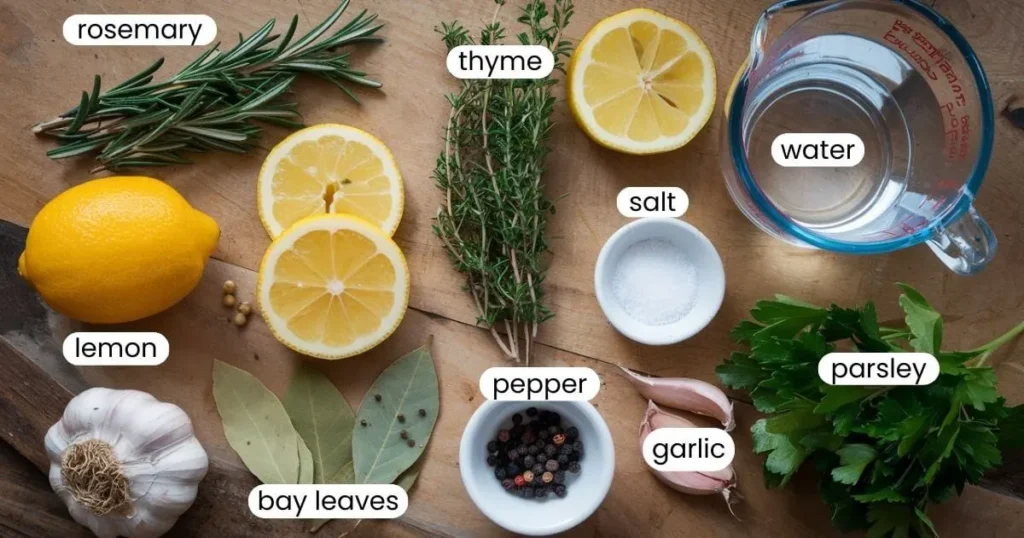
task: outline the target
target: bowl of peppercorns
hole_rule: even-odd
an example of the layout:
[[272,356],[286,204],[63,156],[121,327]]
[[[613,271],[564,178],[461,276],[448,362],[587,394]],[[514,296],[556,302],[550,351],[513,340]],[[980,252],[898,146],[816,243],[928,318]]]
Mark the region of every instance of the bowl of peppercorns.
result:
[[487,401],[475,413],[464,430],[460,448],[460,470],[465,488],[477,507],[494,522],[509,531],[532,536],[543,536],[565,531],[587,519],[603,501],[610,487],[614,470],[614,448],[608,427],[596,409],[589,402],[571,401],[531,402]]

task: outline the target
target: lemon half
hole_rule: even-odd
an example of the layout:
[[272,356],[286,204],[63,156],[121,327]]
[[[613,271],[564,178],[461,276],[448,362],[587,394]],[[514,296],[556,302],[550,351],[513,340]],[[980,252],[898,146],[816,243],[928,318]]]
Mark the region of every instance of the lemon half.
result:
[[306,217],[320,214],[339,213],[355,215],[375,225],[390,236],[396,231],[402,216],[404,205],[404,191],[402,177],[391,152],[379,139],[357,128],[335,124],[323,124],[306,128],[291,135],[275,146],[266,159],[260,171],[257,189],[259,216],[270,236],[275,238],[291,225]]
[[298,221],[273,241],[262,260],[259,275],[257,299],[265,320],[277,339],[295,351],[323,359],[340,359],[359,354],[379,344],[396,330],[407,309],[411,277],[404,256],[396,243],[371,223],[353,216],[332,214],[311,217]]
[[615,150],[635,154],[659,153],[674,150],[688,143],[705,125],[713,112],[716,95],[716,74],[711,54],[699,36],[686,24],[649,9],[640,8],[627,11],[600,21],[582,39],[574,54],[569,68],[568,97],[570,107],[578,124],[597,143]]

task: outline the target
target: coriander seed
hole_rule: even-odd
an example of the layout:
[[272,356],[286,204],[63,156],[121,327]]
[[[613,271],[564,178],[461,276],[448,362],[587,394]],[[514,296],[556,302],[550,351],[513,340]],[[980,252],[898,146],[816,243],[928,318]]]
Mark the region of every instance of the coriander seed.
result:
[[238,327],[242,327],[246,325],[248,318],[244,315],[240,313],[236,313],[232,320],[234,324]]
[[236,297],[231,294],[227,294],[223,296],[222,301],[223,306],[229,308],[235,306],[236,302]]
[[242,302],[238,307],[238,312],[248,317],[252,312],[252,308],[249,302]]
[[231,295],[235,293],[237,289],[236,283],[230,280],[226,280],[223,285],[223,293],[226,295]]

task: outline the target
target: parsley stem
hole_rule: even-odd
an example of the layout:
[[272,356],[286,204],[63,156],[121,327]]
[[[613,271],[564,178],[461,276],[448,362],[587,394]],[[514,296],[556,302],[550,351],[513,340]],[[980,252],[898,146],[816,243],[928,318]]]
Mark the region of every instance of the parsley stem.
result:
[[991,354],[1004,344],[1014,339],[1024,331],[1024,322],[1022,322],[1011,329],[1001,336],[982,346],[973,350],[974,353],[981,353],[974,366],[979,367],[983,366],[987,361]]

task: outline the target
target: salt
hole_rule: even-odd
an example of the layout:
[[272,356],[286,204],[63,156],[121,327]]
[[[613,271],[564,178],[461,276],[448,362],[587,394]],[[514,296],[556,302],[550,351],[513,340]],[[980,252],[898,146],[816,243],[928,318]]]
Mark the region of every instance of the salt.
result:
[[662,239],[647,239],[631,245],[622,255],[612,272],[612,292],[628,316],[645,325],[654,326],[668,325],[680,320],[692,310],[696,301],[697,270],[684,251],[669,241]]

